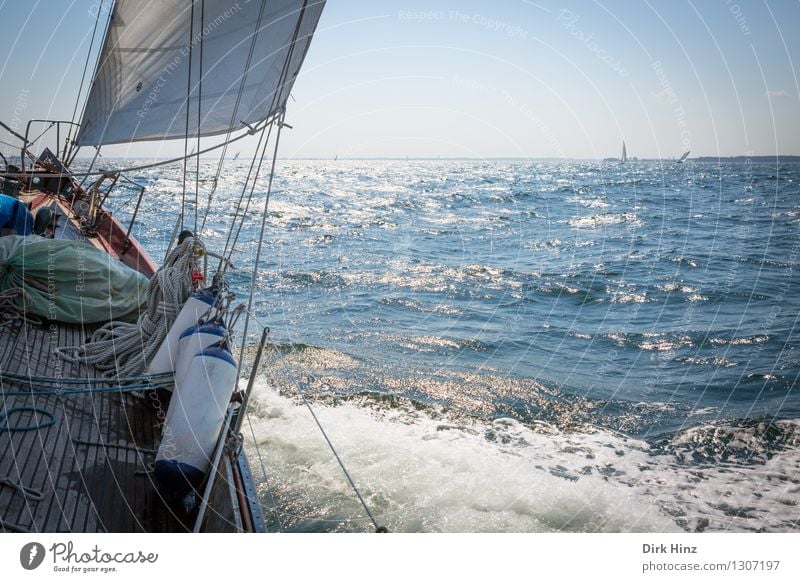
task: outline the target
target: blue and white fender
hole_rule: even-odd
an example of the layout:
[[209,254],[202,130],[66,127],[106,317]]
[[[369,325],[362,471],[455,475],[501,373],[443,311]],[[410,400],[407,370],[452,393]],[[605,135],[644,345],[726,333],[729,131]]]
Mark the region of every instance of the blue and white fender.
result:
[[183,381],[195,355],[207,348],[220,343],[225,339],[226,328],[223,323],[216,323],[212,321],[201,325],[195,325],[188,328],[180,335],[174,369],[175,384],[171,385],[165,385],[155,389],[146,391],[149,398],[148,402],[151,406],[166,409],[173,395],[173,386],[178,386]]
[[156,459],[154,473],[161,492],[167,499],[179,499],[194,490],[198,491],[209,468],[217,441],[224,422],[237,377],[237,362],[226,347],[214,346],[205,349],[194,356],[182,381],[177,382],[176,391],[171,400],[162,433],[162,439]]
[[185,377],[194,357],[205,349],[221,343],[225,339],[226,329],[225,324],[212,321],[201,325],[197,325],[187,328],[180,336],[178,343],[177,357],[175,365],[175,376],[176,386],[184,382]]
[[196,292],[186,301],[169,331],[146,369],[145,374],[156,374],[174,372],[178,354],[178,344],[180,336],[187,328],[195,325],[208,311],[216,299],[216,293],[211,287]]

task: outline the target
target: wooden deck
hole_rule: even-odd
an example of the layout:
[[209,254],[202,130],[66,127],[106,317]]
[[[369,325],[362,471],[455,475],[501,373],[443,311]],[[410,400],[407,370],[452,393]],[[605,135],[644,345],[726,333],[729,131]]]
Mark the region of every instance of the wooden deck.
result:
[[[160,495],[150,471],[160,441],[161,425],[167,413],[130,394],[117,392],[52,395],[56,388],[71,389],[88,387],[64,382],[62,386],[8,378],[8,374],[82,380],[99,377],[95,368],[69,363],[53,354],[56,347],[82,345],[97,327],[45,321],[43,325],[17,320],[3,326],[5,319],[0,313],[0,532],[191,532],[196,508],[168,505]],[[227,532],[264,531],[264,523],[245,453],[227,446],[215,475],[201,531]],[[96,236],[87,239],[78,226],[78,219],[56,194],[23,190],[20,198],[37,206],[48,205],[61,217],[55,239],[83,240],[119,258],[113,244],[122,245],[124,232],[119,225],[100,225]],[[148,276],[156,270],[151,260],[132,238],[132,244],[122,261]],[[49,418],[31,410],[12,413],[10,418],[3,418],[13,409],[28,407],[47,411],[56,418],[53,425],[26,431],[8,429],[44,424]]]
[[[15,407],[34,407],[55,414],[55,425],[40,429],[14,433],[4,427],[42,424],[47,418],[30,411],[17,413],[0,422],[0,531],[73,532],[164,532],[187,531],[186,518],[165,505],[148,470],[160,440],[159,411],[146,405],[143,400],[124,393],[65,395],[6,396],[9,392],[43,391],[51,388],[44,385],[1,378],[0,383],[0,415]],[[0,372],[63,378],[93,378],[98,376],[94,369],[67,363],[53,354],[54,347],[81,344],[92,330],[78,326],[46,323],[42,326],[18,321],[0,328]],[[38,501],[24,495],[8,480],[41,493],[42,499]],[[63,384],[64,389],[77,387]]]

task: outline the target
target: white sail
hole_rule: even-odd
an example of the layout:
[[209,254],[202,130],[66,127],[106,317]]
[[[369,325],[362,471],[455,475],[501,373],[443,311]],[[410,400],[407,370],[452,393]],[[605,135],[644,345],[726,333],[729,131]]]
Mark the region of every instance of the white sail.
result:
[[675,162],[678,163],[683,163],[688,157],[691,151],[692,150],[688,150]]
[[322,0],[117,0],[111,16],[96,75],[88,97],[77,142],[80,146],[213,135],[244,127],[242,123],[255,124],[272,116],[283,108],[306,53],[324,5]]
[[621,160],[622,162],[626,162],[627,160],[627,154],[625,141],[623,139],[622,153]]

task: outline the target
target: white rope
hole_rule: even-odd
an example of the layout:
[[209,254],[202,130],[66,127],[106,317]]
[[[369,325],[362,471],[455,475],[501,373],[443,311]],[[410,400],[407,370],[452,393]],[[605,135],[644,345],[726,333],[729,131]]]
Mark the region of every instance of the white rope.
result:
[[23,287],[14,287],[0,293],[0,327],[8,325],[15,321],[21,320],[29,322],[36,325],[42,323],[40,318],[27,313],[26,305],[31,303],[30,295]]
[[[17,491],[27,500],[38,502],[44,499],[44,495],[41,491],[24,485],[20,482],[14,480],[7,475],[0,475],[0,488],[7,487]],[[16,524],[10,523],[0,519],[0,531],[4,530],[6,531],[22,533],[32,533],[29,528]]]
[[199,259],[205,252],[204,244],[192,237],[188,237],[168,254],[163,265],[150,280],[147,291],[147,310],[139,316],[138,323],[110,322],[98,329],[87,343],[81,346],[58,347],[54,352],[69,362],[90,364],[102,371],[105,378],[125,377],[142,373],[162,343],[183,305],[193,292],[194,288],[192,273],[199,269]]
[[18,525],[7,522],[0,519],[0,531],[4,530],[9,532],[26,533],[34,533],[31,529]]
[[21,482],[13,480],[10,476],[6,475],[0,474],[0,487],[7,487],[17,491],[24,497],[27,499],[38,502],[44,499],[44,494],[39,490],[23,485]]

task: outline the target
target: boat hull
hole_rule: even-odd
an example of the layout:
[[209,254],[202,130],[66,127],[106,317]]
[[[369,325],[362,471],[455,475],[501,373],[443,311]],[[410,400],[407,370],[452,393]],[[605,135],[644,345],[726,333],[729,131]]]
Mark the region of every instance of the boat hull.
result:
[[[36,322],[16,318],[0,320],[0,532],[189,532],[194,530],[194,510],[183,500],[177,504],[161,495],[151,469],[162,438],[161,431],[167,412],[158,402],[119,390],[119,385],[104,383],[95,367],[67,362],[55,355],[55,348],[83,345],[98,326],[50,321]],[[225,450],[214,475],[208,510],[200,532],[264,532],[264,524],[244,450]],[[102,210],[89,233],[70,203],[58,194],[38,189],[20,191],[19,196],[35,211],[46,206],[60,216],[54,238],[84,240],[149,277],[157,268],[146,252],[112,215]],[[51,417],[53,422],[46,426],[40,421]],[[39,378],[53,379],[43,383]]]

